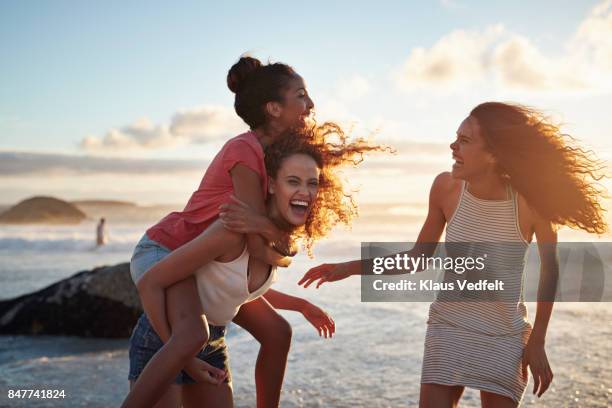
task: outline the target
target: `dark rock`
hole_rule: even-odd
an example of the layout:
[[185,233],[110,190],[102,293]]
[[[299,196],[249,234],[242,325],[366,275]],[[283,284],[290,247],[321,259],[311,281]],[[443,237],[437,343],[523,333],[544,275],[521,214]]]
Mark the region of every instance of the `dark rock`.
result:
[[136,288],[129,274],[129,262],[112,266],[99,267],[89,271],[83,271],[36,292],[12,299],[0,301],[0,334],[55,335],[71,335],[87,337],[105,337],[114,338],[129,337],[142,309]]

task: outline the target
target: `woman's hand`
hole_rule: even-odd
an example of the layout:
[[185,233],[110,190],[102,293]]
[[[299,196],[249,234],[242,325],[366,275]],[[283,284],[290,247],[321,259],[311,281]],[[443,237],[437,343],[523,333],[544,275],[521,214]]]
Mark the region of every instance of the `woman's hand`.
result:
[[323,310],[316,306],[306,301],[305,305],[301,311],[303,315],[315,328],[318,332],[320,336],[324,336],[325,338],[332,337],[335,332],[335,323],[333,319]]
[[290,234],[285,234],[279,241],[273,243],[272,247],[278,252],[285,256],[293,257],[297,254],[298,250],[296,243],[292,241]]
[[220,212],[219,217],[225,228],[231,231],[244,234],[259,233],[263,233],[267,219],[253,211],[247,204],[237,198],[233,195],[231,195],[232,202],[230,203],[222,204],[219,208]]
[[194,356],[184,368],[185,371],[197,382],[207,382],[215,385],[219,385],[226,379],[228,374],[226,370],[219,369],[203,361]]
[[347,263],[339,263],[337,264],[323,264],[310,269],[301,279],[298,283],[298,285],[303,285],[305,289],[314,282],[318,280],[316,287],[317,289],[325,282],[332,282],[341,280],[353,275]]
[[[245,203],[232,195],[230,197],[233,202],[220,205],[219,208],[220,212],[219,217],[225,228],[233,232],[248,234],[254,233],[261,234],[270,241],[270,233],[271,221],[266,217],[256,213]],[[277,251],[285,256],[295,256],[297,252],[297,247],[290,237],[290,234],[284,233],[275,243],[274,247]]]
[[534,382],[533,394],[537,394],[539,398],[549,387],[553,378],[553,374],[548,361],[544,345],[544,341],[538,341],[531,336],[523,352],[523,358],[522,365],[523,375],[527,378],[527,369],[528,365],[532,374]]

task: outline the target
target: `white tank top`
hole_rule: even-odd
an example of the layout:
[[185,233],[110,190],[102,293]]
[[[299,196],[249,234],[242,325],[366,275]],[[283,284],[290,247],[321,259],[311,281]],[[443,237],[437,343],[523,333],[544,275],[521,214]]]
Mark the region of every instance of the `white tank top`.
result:
[[195,274],[198,291],[203,310],[210,324],[220,326],[224,326],[230,322],[238,312],[241,305],[259,297],[264,294],[277,279],[276,272],[276,267],[272,267],[267,279],[260,288],[253,292],[249,293],[247,272],[248,268],[249,254],[245,244],[242,254],[234,260],[227,262],[212,261],[198,269]]

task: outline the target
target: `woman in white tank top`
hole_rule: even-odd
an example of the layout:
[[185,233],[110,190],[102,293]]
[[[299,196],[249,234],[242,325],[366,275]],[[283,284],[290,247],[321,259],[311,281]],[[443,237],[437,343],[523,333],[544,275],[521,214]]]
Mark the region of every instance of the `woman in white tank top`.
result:
[[[444,408],[456,407],[466,386],[480,390],[482,406],[488,408],[516,407],[520,404],[527,382],[527,368],[532,372],[535,392],[539,397],[549,388],[553,376],[545,352],[545,337],[552,310],[558,275],[558,263],[556,255],[557,228],[564,225],[600,234],[607,230],[601,203],[603,194],[595,184],[603,166],[587,152],[579,148],[539,112],[523,106],[488,101],[474,108],[457,130],[456,140],[450,145],[455,162],[451,171],[436,176],[431,188],[428,214],[414,248],[406,252],[408,256],[432,256],[446,226],[446,248],[460,247],[462,243],[488,245],[499,252],[487,274],[501,274],[511,288],[501,300],[484,302],[460,301],[445,302],[446,293],[440,292],[430,308],[424,351],[419,407]],[[534,235],[537,239],[541,262],[537,309],[533,326],[528,322],[522,296],[522,279],[525,253]],[[299,283],[306,285],[340,280],[361,272],[361,261],[326,264],[310,269]]]
[[[214,222],[198,237],[167,255],[144,274],[137,284],[144,310],[147,314],[156,313],[163,304],[161,295],[166,288],[195,274],[202,309],[201,318],[210,325],[209,346],[197,356],[205,361],[209,357],[223,365],[226,359],[218,356],[226,353],[223,341],[223,327],[236,316],[241,305],[265,294],[274,307],[295,310],[292,298],[269,289],[276,277],[276,268],[250,256],[246,248],[245,234],[254,233],[266,234],[262,226],[272,221],[278,229],[285,231],[292,241],[300,241],[309,252],[314,242],[327,234],[338,221],[349,223],[355,213],[355,203],[345,195],[342,183],[335,173],[339,166],[356,163],[355,159],[366,152],[381,149],[362,140],[350,142],[339,127],[329,124],[313,128],[292,130],[266,148],[266,168],[269,178],[269,187],[265,219],[237,200],[235,204],[225,205],[219,219]],[[166,387],[197,351],[186,350],[186,345],[172,337],[165,345],[155,342],[156,353],[152,358],[163,372],[148,370],[153,373],[143,381],[147,384],[155,383],[157,387]],[[185,407],[200,406],[229,407],[233,405],[231,383],[227,380],[218,385],[200,382],[182,386],[182,402]],[[334,333],[335,328],[333,320],[323,312],[323,316],[305,316],[326,337]],[[130,350],[131,360],[138,362],[138,354],[144,353],[151,347],[150,332],[136,328],[134,336],[141,337],[136,350]],[[339,143],[327,143],[327,137],[339,139]],[[123,406],[141,405],[130,403],[129,396]],[[142,372],[141,367],[135,367],[133,371]],[[179,340],[189,336],[176,336]]]

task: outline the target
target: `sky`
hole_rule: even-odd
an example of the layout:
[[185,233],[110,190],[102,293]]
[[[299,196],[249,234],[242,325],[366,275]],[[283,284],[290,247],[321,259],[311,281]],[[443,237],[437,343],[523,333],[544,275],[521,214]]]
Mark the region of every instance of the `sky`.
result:
[[0,50],[2,54],[0,88],[0,203],[11,203],[35,195],[52,195],[67,199],[103,198],[132,200],[141,203],[184,203],[197,186],[206,166],[225,140],[247,129],[233,111],[233,95],[226,86],[226,71],[245,51],[261,59],[289,63],[301,74],[315,103],[317,120],[334,120],[353,128],[356,137],[374,132],[376,140],[393,145],[399,153],[392,157],[373,156],[363,168],[347,171],[347,176],[367,202],[425,202],[434,175],[451,167],[449,145],[461,121],[476,104],[488,100],[514,101],[538,107],[564,124],[563,129],[606,160],[612,156],[612,114],[612,1],[577,1],[499,2],[447,0],[414,2],[328,2],[289,3],[275,2],[153,2],[5,1],[0,3]]

